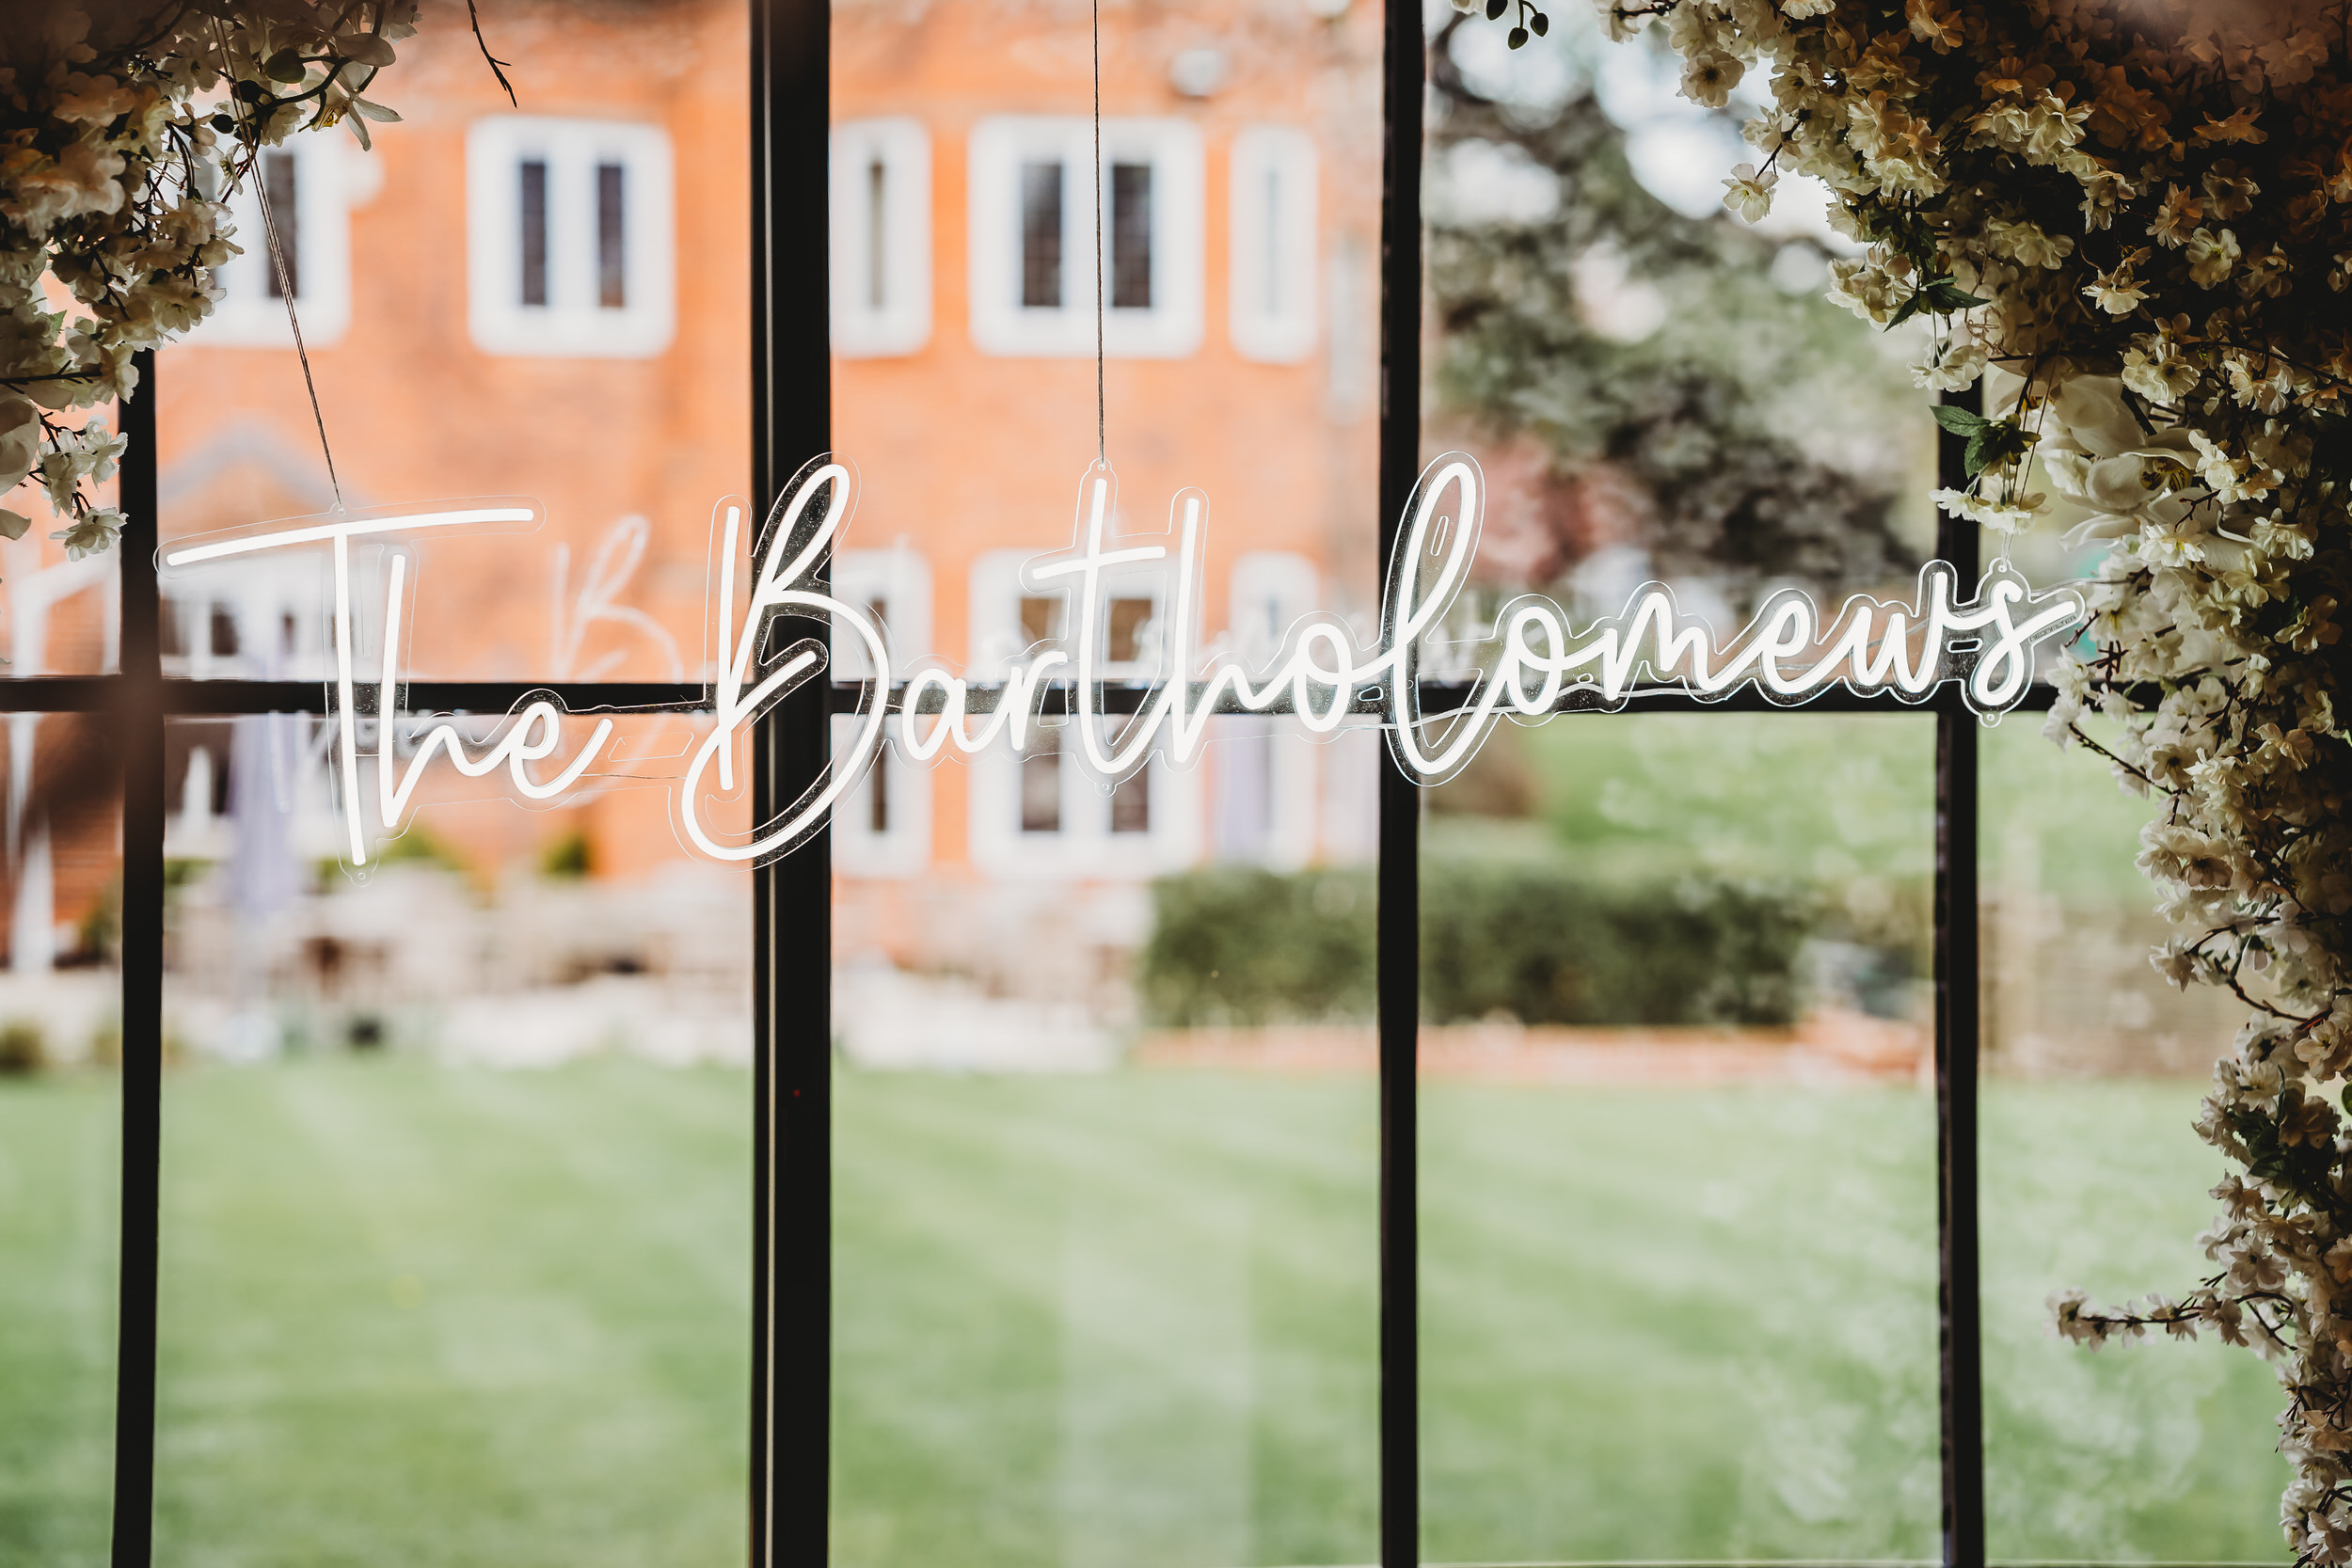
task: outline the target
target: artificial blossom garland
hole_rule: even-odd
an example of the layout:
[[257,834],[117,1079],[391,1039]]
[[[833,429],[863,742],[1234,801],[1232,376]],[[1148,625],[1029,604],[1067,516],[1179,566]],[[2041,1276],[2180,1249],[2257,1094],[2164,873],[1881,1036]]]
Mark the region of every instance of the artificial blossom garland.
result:
[[[0,493],[37,481],[66,527],[54,535],[74,559],[110,546],[123,523],[119,509],[96,503],[87,487],[112,478],[126,443],[97,417],[73,424],[59,416],[127,397],[137,385],[133,355],[183,334],[208,315],[221,292],[213,272],[237,252],[224,196],[247,176],[260,150],[300,130],[347,123],[365,146],[367,120],[396,121],[398,115],[361,95],[414,26],[416,0],[49,0],[0,10]],[[0,536],[20,539],[31,524],[24,512],[0,509]]]
[[[2352,1143],[2338,1109],[2352,1063],[2352,747],[2337,706],[2352,656],[2340,626],[2352,592],[2352,16],[2344,3],[2247,7],[2159,0],[1598,0],[1617,38],[1662,19],[1691,98],[1721,107],[1750,69],[1769,71],[1771,104],[1744,128],[1760,157],[1727,180],[1726,205],[1756,219],[1784,172],[1817,177],[1834,192],[1833,219],[1867,251],[1835,265],[1830,298],[1877,324],[1924,316],[1934,328],[1915,372],[1921,387],[1957,390],[1999,366],[2006,389],[1982,413],[1939,407],[1938,420],[1967,438],[1968,485],[1937,494],[1947,511],[2007,533],[2035,526],[2056,496],[2082,515],[2069,540],[2111,542],[2090,583],[2089,649],[2060,665],[2048,735],[2101,752],[2122,784],[2159,803],[2138,855],[2174,930],[2155,962],[2173,983],[2227,987],[2250,1013],[2199,1113],[2198,1132],[2241,1168],[2214,1191],[2224,1210],[2201,1241],[2216,1272],[2188,1293],[2095,1310],[2076,1290],[2052,1297],[2056,1328],[2081,1344],[2208,1329],[2273,1359],[2287,1395],[2280,1447],[2295,1467],[2280,1518],[2299,1562],[2352,1562]],[[2084,723],[2094,713],[2113,722],[2103,745]]]

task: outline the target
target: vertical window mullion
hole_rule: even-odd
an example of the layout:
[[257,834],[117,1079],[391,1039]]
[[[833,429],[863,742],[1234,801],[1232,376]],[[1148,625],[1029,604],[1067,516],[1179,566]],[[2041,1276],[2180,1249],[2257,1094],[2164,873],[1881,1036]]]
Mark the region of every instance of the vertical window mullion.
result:
[[[754,1323],[751,1464],[751,1560],[755,1568],[826,1562],[828,1544],[831,1303],[831,830],[823,827],[787,856],[754,870]],[[752,0],[751,374],[754,516],[761,519],[802,466],[830,448],[830,242],[805,243],[809,214],[829,214],[830,8],[827,0]],[[768,821],[822,775],[830,744],[829,681],[810,681],[774,705],[753,724],[752,804],[755,823]],[[818,570],[818,593],[832,581],[830,564]]]
[[[1418,886],[1420,789],[1386,750],[1380,767],[1377,869],[1376,970],[1380,1132],[1380,1303],[1379,1307],[1381,1561],[1385,1568],[1411,1568],[1420,1561],[1419,1513],[1417,1068],[1419,940]],[[1426,64],[1422,12],[1416,0],[1385,0],[1381,246],[1378,571],[1384,573],[1419,469],[1422,276],[1420,191]],[[1392,677],[1418,678],[1409,651]]]
[[122,1128],[116,1420],[111,1563],[114,1568],[146,1568],[151,1559],[155,1403],[164,900],[165,788],[160,598],[157,586],[156,365],[151,349],[136,354],[137,390],[120,405],[120,429],[130,441],[120,467],[119,502],[126,518],[118,546],[120,589],[119,695],[117,722],[122,797],[121,934],[120,939]]
[[[1939,1184],[1939,1338],[1943,1478],[1943,1558],[1949,1568],[1982,1568],[1985,1557],[1979,1214],[1978,1211],[1979,722],[1954,685],[1945,685],[1938,692],[1934,919],[1935,1069]],[[1938,552],[1965,585],[1977,582],[1980,565],[1976,524],[1945,515],[1939,527]],[[1938,483],[1953,488],[1965,484],[1964,442],[1947,432],[1940,437]],[[1946,401],[1981,411],[1981,389],[1946,396]]]

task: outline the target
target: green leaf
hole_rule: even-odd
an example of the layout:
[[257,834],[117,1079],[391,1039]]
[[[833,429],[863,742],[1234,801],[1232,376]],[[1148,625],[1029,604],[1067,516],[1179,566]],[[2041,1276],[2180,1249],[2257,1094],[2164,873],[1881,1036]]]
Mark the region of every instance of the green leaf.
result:
[[1885,329],[1890,330],[1918,313],[1926,307],[1927,298],[1925,290],[1915,290],[1897,309],[1887,322]]
[[264,72],[271,80],[283,83],[298,83],[306,74],[307,65],[297,50],[287,48],[279,51],[269,58],[264,67]]
[[1937,423],[1947,431],[1959,436],[1971,436],[1995,422],[1976,412],[1955,405],[1938,404],[1931,406],[1931,411]]
[[[1967,434],[1968,441],[1963,456],[1964,472],[1971,480],[1986,469],[1999,467],[2028,451],[2038,438],[2011,421],[1987,420],[1968,415],[1965,410],[1952,410],[1939,404],[1934,409],[1939,421],[1956,434]],[[1964,427],[1946,418],[1947,413],[1976,420],[1975,425]]]
[[1958,288],[1950,274],[1925,278],[1917,285],[1886,324],[1889,329],[1923,310],[1931,309],[1940,314],[1983,306],[1991,302]]
[[1947,277],[1930,281],[1925,290],[1929,297],[1929,304],[1939,312],[1961,310],[1989,305],[1989,300],[1970,293],[1960,288]]

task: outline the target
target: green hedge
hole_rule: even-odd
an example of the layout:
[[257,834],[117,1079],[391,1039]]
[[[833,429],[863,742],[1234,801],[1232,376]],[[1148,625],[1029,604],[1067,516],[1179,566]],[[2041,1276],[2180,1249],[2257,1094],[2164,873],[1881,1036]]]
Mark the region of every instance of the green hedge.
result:
[[[1690,879],[1644,886],[1597,886],[1542,863],[1425,863],[1422,881],[1422,994],[1423,1017],[1441,1023],[1507,1015],[1526,1023],[1784,1023],[1797,1015],[1799,951],[1816,925],[1816,900],[1806,890]],[[1162,1026],[1368,1019],[1374,1011],[1375,895],[1369,871],[1330,870],[1284,875],[1248,868],[1218,867],[1163,879],[1153,885],[1155,926],[1140,960],[1140,984],[1147,1017]]]
[[1146,1014],[1154,1022],[1174,1026],[1371,1017],[1375,994],[1374,945],[1375,901],[1369,871],[1313,871],[1284,875],[1252,868],[1216,867],[1160,879],[1153,885],[1154,923],[1140,962],[1139,983]]

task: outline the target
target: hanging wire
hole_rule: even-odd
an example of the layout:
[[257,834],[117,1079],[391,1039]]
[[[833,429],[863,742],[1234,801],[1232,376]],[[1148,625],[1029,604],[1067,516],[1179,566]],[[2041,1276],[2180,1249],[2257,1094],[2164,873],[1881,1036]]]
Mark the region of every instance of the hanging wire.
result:
[[257,172],[262,157],[257,151],[255,184],[263,224],[265,241],[285,307],[337,509],[342,509],[344,504],[310,361],[298,321],[294,290],[268,193],[267,181]]
[[[240,99],[232,91],[229,98],[231,112],[245,133],[244,141],[254,152],[249,167],[262,216],[265,245],[285,307],[337,509],[344,510],[344,502],[304,340],[300,329],[292,277],[282,247],[263,168],[264,152]],[[225,75],[230,56],[228,42],[216,18],[215,26],[221,52]]]

